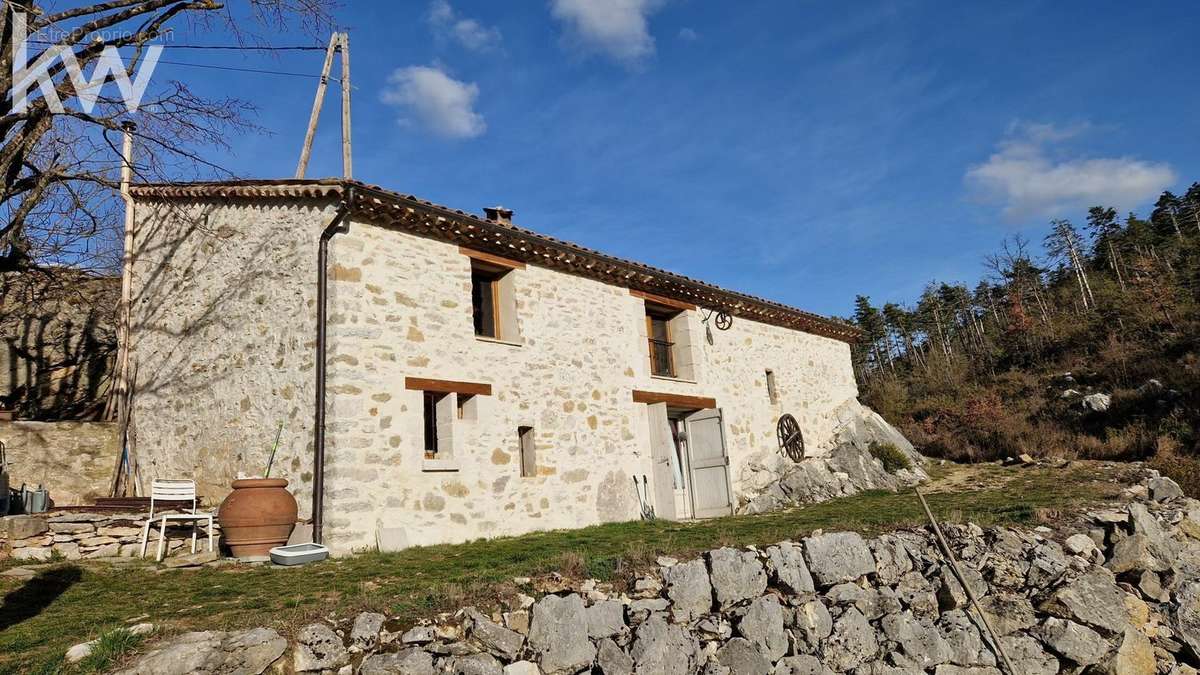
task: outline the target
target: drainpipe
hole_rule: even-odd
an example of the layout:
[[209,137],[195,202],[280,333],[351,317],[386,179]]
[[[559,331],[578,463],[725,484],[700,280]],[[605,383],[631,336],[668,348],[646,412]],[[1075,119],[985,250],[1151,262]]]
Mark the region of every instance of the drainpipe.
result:
[[312,512],[313,543],[322,544],[323,528],[323,507],[325,440],[327,296],[327,266],[329,242],[335,235],[349,232],[349,224],[344,222],[352,203],[355,187],[348,185],[342,201],[332,220],[321,233],[318,246],[317,327],[316,354],[316,391],[314,437],[314,472]]

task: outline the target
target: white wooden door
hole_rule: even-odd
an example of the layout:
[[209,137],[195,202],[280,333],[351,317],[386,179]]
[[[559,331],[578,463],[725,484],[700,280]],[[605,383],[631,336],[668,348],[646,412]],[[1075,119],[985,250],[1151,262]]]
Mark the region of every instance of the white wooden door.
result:
[[677,520],[674,497],[674,484],[671,459],[675,447],[668,420],[667,407],[665,403],[647,404],[652,464],[651,480],[653,488],[653,500],[656,517],[669,520]]
[[733,509],[729,473],[729,464],[724,438],[722,417],[719,409],[708,409],[696,412],[685,418],[690,475],[690,486],[694,517],[699,518],[729,515]]

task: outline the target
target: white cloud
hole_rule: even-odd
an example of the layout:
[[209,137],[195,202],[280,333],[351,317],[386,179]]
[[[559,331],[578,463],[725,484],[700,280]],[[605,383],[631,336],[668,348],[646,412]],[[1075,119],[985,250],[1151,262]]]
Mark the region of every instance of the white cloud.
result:
[[700,36],[697,31],[689,27],[684,27],[679,30],[678,35],[679,39],[686,41],[693,41],[698,40]]
[[1104,205],[1126,210],[1151,199],[1177,181],[1177,175],[1169,165],[1130,157],[1102,158],[1072,157],[1056,151],[1056,146],[1091,130],[1087,123],[1064,127],[1047,124],[1015,123],[987,161],[968,168],[964,179],[983,200],[1002,204],[1005,217],[1011,220],[1033,217],[1058,217],[1073,209]]
[[439,37],[453,39],[467,49],[478,52],[488,52],[498,47],[502,38],[499,29],[485,26],[476,20],[460,16],[449,3],[448,0],[432,0],[426,19]]
[[648,29],[648,17],[662,6],[665,0],[551,0],[551,14],[567,26],[571,41],[588,50],[600,51],[627,65],[635,65],[655,52],[655,42]]
[[[381,100],[385,103],[399,107],[407,111],[423,126],[439,136],[446,138],[471,138],[483,134],[487,127],[483,117],[473,109],[480,90],[476,84],[455,80],[436,66],[411,66],[397,69],[388,77],[388,83],[381,93]],[[401,123],[410,123],[409,118],[401,118]]]

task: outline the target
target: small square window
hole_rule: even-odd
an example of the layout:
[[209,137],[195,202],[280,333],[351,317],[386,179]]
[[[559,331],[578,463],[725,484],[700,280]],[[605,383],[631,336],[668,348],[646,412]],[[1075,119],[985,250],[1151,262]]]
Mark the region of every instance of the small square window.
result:
[[534,428],[529,426],[520,426],[518,429],[518,434],[520,457],[520,468],[522,477],[535,477],[537,473],[536,456],[534,438]]

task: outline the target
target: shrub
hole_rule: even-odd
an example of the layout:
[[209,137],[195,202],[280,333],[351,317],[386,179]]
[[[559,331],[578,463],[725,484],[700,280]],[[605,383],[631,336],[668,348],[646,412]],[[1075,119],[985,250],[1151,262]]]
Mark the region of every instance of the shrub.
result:
[[907,456],[898,448],[894,444],[888,443],[872,443],[869,448],[870,454],[882,462],[884,470],[890,473],[895,473],[899,470],[912,468],[911,462]]

